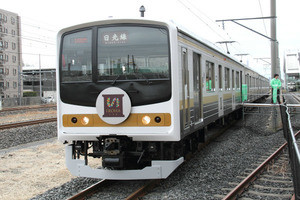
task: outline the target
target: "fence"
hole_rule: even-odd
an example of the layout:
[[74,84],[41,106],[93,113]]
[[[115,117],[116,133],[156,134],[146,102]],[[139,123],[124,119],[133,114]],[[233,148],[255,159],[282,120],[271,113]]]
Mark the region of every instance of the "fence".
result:
[[285,103],[284,105],[280,105],[280,111],[282,120],[284,136],[287,141],[288,145],[288,150],[290,159],[290,163],[293,176],[293,182],[294,186],[295,198],[296,200],[300,200],[300,155],[298,145],[297,145],[290,119],[289,108]]
[[[244,124],[246,123],[245,116],[249,114],[256,115],[266,116],[267,115],[273,115],[272,118],[274,122],[273,126],[275,130],[277,126],[276,119],[277,117],[281,116],[281,119],[284,136],[288,144],[288,149],[293,179],[294,190],[295,194],[295,199],[300,200],[300,156],[299,149],[297,145],[294,133],[292,127],[291,122],[291,118],[290,114],[298,115],[300,114],[299,110],[300,106],[299,104],[285,104],[287,103],[281,104],[267,104],[247,103],[243,103],[243,114]],[[264,110],[260,110],[263,108],[270,108],[271,113]],[[277,111],[278,107],[280,111]]]
[[50,102],[45,99],[46,98],[36,97],[24,97],[20,98],[8,98],[0,99],[0,110],[2,105],[2,109],[5,108],[13,107],[24,106],[39,105],[49,103],[56,103],[53,101]]

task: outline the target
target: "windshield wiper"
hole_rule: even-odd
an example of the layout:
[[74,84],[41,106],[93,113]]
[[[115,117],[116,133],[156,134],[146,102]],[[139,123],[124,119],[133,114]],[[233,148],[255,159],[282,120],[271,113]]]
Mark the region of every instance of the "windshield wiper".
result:
[[112,84],[113,86],[116,82],[118,78],[119,79],[121,75],[119,75],[113,80]]

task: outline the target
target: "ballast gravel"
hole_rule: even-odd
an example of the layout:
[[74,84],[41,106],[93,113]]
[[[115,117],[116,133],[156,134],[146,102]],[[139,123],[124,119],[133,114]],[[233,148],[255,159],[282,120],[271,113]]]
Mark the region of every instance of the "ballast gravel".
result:
[[37,141],[39,141],[52,138],[57,136],[57,123],[55,122],[49,122],[51,123],[46,123],[29,126],[25,126],[23,127],[0,130],[0,149],[4,149],[15,146],[32,142]]
[[[233,189],[240,180],[239,176],[244,173],[249,168],[257,168],[253,163],[257,163],[260,158],[271,154],[271,149],[277,148],[284,143],[283,132],[280,130],[275,132],[271,130],[269,126],[270,122],[270,117],[253,115],[248,115],[246,125],[241,121],[234,125],[221,136],[215,140],[195,155],[190,161],[183,164],[167,178],[169,179],[164,180],[148,194],[142,199],[179,199],[186,199],[190,200],[195,199],[221,199],[230,191],[221,188],[226,188]],[[86,178],[75,178],[61,186],[54,188],[43,194],[37,196],[32,199],[65,199],[84,189],[99,180]],[[103,190],[98,193],[90,199],[124,199],[129,191],[133,191],[138,188],[121,181],[117,185],[123,185],[123,187],[114,187],[116,190]],[[299,127],[300,122],[296,122],[295,126]],[[264,113],[269,112],[265,109]]]

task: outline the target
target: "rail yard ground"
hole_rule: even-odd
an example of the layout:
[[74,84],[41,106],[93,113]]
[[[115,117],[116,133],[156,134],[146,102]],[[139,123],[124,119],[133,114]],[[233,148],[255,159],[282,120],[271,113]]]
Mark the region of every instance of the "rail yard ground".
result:
[[[272,132],[266,128],[268,123],[268,117],[247,116],[247,126],[244,128],[242,120],[230,128],[226,133],[219,137],[201,151],[190,161],[181,166],[149,194],[143,199],[218,199],[221,195],[226,195],[226,191],[220,189],[234,187],[229,183],[238,182],[240,175],[243,174],[250,165],[262,157],[267,156],[266,152],[272,148],[280,146],[284,141],[283,135],[282,131]],[[73,177],[65,167],[64,154],[64,146],[56,141],[56,123],[49,123],[41,125],[37,125],[0,131],[1,142],[0,163],[0,199],[65,199],[79,191],[96,182],[98,179],[79,178]],[[112,197],[108,199],[123,199],[125,191],[127,195],[129,188],[121,181],[115,188],[120,188],[113,193],[112,190],[102,191],[91,199]],[[293,124],[296,130],[300,128],[300,118],[293,118]],[[19,142],[13,142],[14,138],[18,138]],[[25,143],[42,140],[42,142]]]
[[64,162],[64,150],[63,145],[59,143],[56,139],[51,139],[51,141],[47,140],[42,143],[35,143],[33,147],[27,147],[13,150],[6,153],[0,152],[0,163],[1,161],[0,170],[0,199],[29,199],[54,187],[60,186],[62,184],[71,180],[72,176],[66,168]]

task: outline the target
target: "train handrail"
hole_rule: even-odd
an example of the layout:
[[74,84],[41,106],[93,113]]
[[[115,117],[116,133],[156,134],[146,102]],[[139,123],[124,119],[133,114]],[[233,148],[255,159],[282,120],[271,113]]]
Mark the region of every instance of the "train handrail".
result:
[[296,137],[295,139],[293,128],[292,128],[290,116],[289,111],[289,107],[285,103],[280,105],[280,109],[283,127],[284,136],[287,141],[290,160],[292,173],[293,175],[293,181],[295,197],[296,200],[300,200],[300,154],[298,146],[296,142]]

